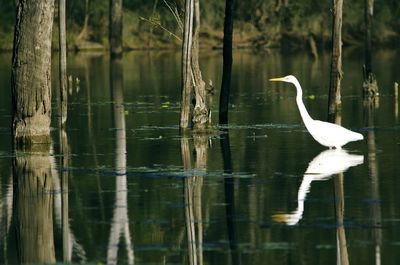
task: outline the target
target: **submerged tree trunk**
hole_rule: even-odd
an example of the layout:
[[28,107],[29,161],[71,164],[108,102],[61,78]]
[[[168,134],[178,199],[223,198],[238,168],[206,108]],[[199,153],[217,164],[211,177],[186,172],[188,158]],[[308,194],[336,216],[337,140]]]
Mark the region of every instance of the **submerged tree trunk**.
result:
[[335,114],[340,108],[341,104],[341,99],[340,90],[342,75],[343,75],[342,68],[342,16],[343,0],[333,0],[333,15],[332,38],[332,52],[331,63],[330,82],[328,104],[328,119],[331,120],[331,116]]
[[17,7],[16,25],[15,25],[11,83],[12,87],[12,131],[13,137],[17,144],[22,143],[26,143],[49,142],[51,113],[51,45],[54,10],[54,1],[50,0],[32,1],[20,0]]
[[188,128],[189,124],[190,105],[192,88],[192,79],[191,62],[193,27],[194,0],[186,0],[185,7],[185,22],[183,36],[182,62],[182,97],[181,104],[180,127],[182,129]]
[[195,95],[196,102],[193,115],[193,128],[196,130],[203,130],[207,128],[210,122],[209,117],[209,111],[207,107],[206,96],[205,82],[203,81],[201,72],[199,64],[199,42],[200,20],[200,9],[199,0],[194,0],[194,30],[193,34],[192,57],[192,66]]
[[68,99],[67,88],[68,84],[67,79],[67,55],[66,32],[66,0],[59,0],[59,6],[58,10],[59,14],[59,70],[60,78],[59,76],[60,86],[60,114],[61,126],[64,127],[66,123],[67,119],[67,103]]
[[117,56],[115,57],[121,56],[123,48],[122,47],[122,13],[123,15],[122,8],[122,0],[110,0],[109,3],[110,7],[109,22],[109,34],[110,52],[112,57]]
[[365,63],[363,71],[364,71],[363,93],[365,98],[373,98],[378,95],[378,87],[377,83],[376,78],[372,71],[372,62],[371,58],[372,52],[372,26],[373,10],[374,0],[365,0],[365,58]]
[[223,49],[223,72],[221,88],[219,107],[219,124],[228,124],[228,112],[229,100],[231,84],[232,60],[232,48],[233,26],[233,10],[234,0],[226,0],[225,13],[224,26]]

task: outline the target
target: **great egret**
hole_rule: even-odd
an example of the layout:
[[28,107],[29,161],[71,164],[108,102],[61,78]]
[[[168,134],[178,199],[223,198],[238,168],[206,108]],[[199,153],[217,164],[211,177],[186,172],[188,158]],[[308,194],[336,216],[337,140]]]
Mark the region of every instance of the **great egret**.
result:
[[349,154],[343,149],[330,150],[326,150],[322,152],[313,159],[306,170],[301,184],[298,191],[297,200],[298,205],[296,210],[292,211],[290,214],[282,214],[284,213],[274,214],[272,217],[275,222],[285,223],[288,225],[296,225],[303,216],[304,207],[304,203],[307,194],[310,190],[312,181],[321,181],[329,179],[332,175],[344,172],[349,168],[362,164],[364,161],[364,155],[357,155]]
[[302,98],[302,90],[301,86],[296,77],[292,75],[289,75],[284,77],[278,78],[273,78],[268,80],[273,81],[281,81],[290,83],[294,84],[297,90],[296,102],[301,115],[303,121],[308,131],[314,139],[322,145],[330,148],[334,147],[341,150],[341,147],[349,142],[354,141],[360,140],[364,139],[363,135],[359,133],[354,132],[343,127],[339,125],[327,122],[312,119],[308,113],[304,105]]

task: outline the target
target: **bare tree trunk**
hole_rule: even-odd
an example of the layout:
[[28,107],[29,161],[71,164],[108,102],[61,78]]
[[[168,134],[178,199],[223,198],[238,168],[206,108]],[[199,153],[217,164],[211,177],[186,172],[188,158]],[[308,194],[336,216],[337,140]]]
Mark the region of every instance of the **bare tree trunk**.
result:
[[223,72],[221,88],[219,107],[219,124],[228,124],[228,112],[229,100],[231,84],[232,60],[232,48],[233,26],[233,12],[234,0],[226,0],[225,13],[224,26],[223,49]]
[[50,142],[51,100],[51,45],[54,11],[54,1],[50,0],[34,1],[20,0],[17,7],[16,25],[14,35],[14,43],[12,63],[12,75],[11,79],[12,89],[12,132],[14,140],[18,144],[44,142]]
[[67,105],[68,99],[67,88],[68,84],[67,79],[67,55],[66,32],[66,0],[59,0],[59,10],[58,8],[59,14],[59,71],[60,75],[59,79],[60,83],[60,105],[61,127],[65,126],[67,119]]
[[123,22],[122,17],[123,13],[122,8],[123,5],[122,0],[110,0],[109,3],[110,12],[109,17],[109,34],[110,52],[112,57],[117,57],[121,56],[123,50],[122,43],[122,32]]
[[365,99],[372,98],[378,95],[378,87],[377,83],[376,78],[372,71],[372,62],[371,58],[372,52],[372,28],[373,10],[374,0],[365,0],[365,28],[366,26],[365,33],[365,56],[364,75],[363,90]]
[[195,95],[196,102],[193,115],[193,128],[196,130],[203,130],[207,128],[209,124],[209,111],[207,107],[206,97],[205,82],[203,81],[201,71],[199,65],[199,42],[200,20],[200,11],[199,0],[194,0],[194,22],[195,20],[194,27],[193,39],[192,52],[192,67],[194,83]]
[[190,105],[192,89],[191,64],[192,42],[194,4],[194,0],[186,0],[185,7],[185,22],[183,36],[182,64],[182,96],[181,107],[180,128],[184,129],[188,128],[189,124]]
[[55,263],[55,255],[53,225],[53,205],[52,182],[51,162],[49,150],[50,145],[46,144],[44,145],[36,145],[27,152],[17,152],[16,156],[13,160],[14,189],[14,203],[15,221],[17,244],[21,263],[47,264],[51,263]]
[[331,64],[330,83],[328,103],[328,119],[331,120],[334,115],[341,106],[341,97],[340,92],[341,80],[343,75],[342,68],[342,20],[343,0],[333,0],[333,15],[332,38],[332,53]]

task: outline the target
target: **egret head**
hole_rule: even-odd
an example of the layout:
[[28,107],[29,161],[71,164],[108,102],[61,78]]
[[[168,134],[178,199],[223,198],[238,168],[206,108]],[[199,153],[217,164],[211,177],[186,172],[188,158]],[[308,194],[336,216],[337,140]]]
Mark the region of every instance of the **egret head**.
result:
[[293,83],[297,81],[296,77],[295,77],[292,75],[286,75],[288,76],[277,78],[272,78],[268,80],[271,81],[279,81]]

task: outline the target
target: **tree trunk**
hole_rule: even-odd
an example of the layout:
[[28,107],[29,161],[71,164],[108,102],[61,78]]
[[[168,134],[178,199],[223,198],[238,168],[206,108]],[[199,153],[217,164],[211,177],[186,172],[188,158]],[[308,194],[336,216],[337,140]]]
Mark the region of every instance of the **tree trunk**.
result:
[[192,50],[193,13],[194,9],[194,0],[186,0],[185,7],[185,22],[183,36],[182,62],[182,99],[181,104],[180,127],[182,129],[188,128],[189,124],[190,105],[192,88],[191,54]]
[[86,0],[85,3],[85,13],[84,24],[80,33],[77,39],[80,40],[86,40],[88,36],[89,28],[88,30],[89,14],[89,0]]
[[194,0],[194,31],[193,35],[192,56],[192,66],[195,95],[196,102],[193,114],[193,128],[196,130],[203,130],[207,128],[209,124],[209,111],[207,107],[206,97],[205,82],[203,81],[201,71],[199,65],[199,42],[200,18],[200,11],[199,0]]
[[60,90],[60,109],[61,123],[61,127],[65,126],[67,119],[67,103],[68,99],[67,88],[68,84],[67,79],[67,60],[66,29],[66,0],[59,0],[59,56]]
[[366,26],[365,33],[365,58],[364,75],[363,90],[364,98],[368,100],[373,98],[378,95],[378,85],[375,76],[372,71],[372,62],[371,58],[372,52],[372,28],[373,8],[374,0],[365,0],[365,28]]
[[46,263],[55,263],[55,255],[53,225],[53,203],[51,162],[49,148],[49,144],[37,145],[28,152],[17,152],[16,156],[13,160],[14,190],[14,204],[16,237],[20,260],[22,264],[29,263],[39,264]]
[[49,142],[51,114],[51,45],[54,10],[54,1],[50,0],[34,1],[20,0],[17,7],[16,25],[14,35],[14,42],[12,64],[12,75],[11,79],[12,89],[12,131],[13,137],[16,143],[26,143]]
[[122,45],[122,13],[123,15],[122,8],[122,0],[110,0],[109,3],[110,12],[109,17],[109,34],[110,52],[112,57],[117,57],[121,56],[123,50]]
[[365,0],[365,28],[366,26],[365,33],[365,43],[366,47],[365,48],[365,72],[367,76],[372,72],[371,58],[372,44],[371,38],[372,28],[373,5],[373,0]]
[[341,99],[340,90],[342,75],[343,75],[342,68],[342,16],[343,0],[333,0],[333,15],[332,38],[332,51],[331,64],[330,83],[328,103],[328,119],[331,120],[334,115],[340,107],[341,103]]
[[234,0],[226,0],[225,13],[224,26],[223,49],[223,72],[221,90],[220,96],[219,115],[219,124],[228,124],[228,112],[229,100],[231,84],[232,60],[232,48],[233,26],[233,10]]

